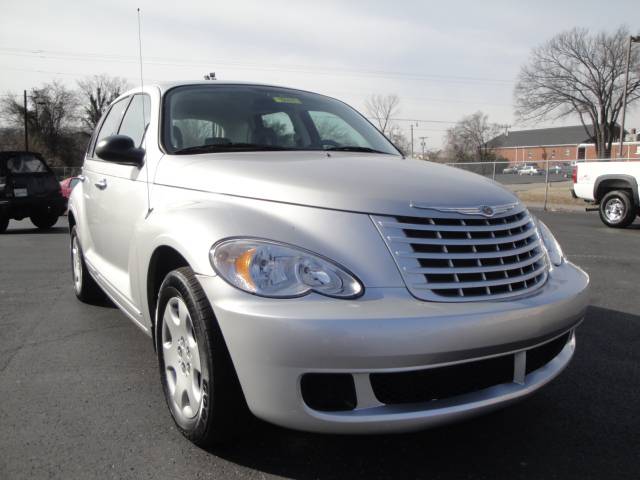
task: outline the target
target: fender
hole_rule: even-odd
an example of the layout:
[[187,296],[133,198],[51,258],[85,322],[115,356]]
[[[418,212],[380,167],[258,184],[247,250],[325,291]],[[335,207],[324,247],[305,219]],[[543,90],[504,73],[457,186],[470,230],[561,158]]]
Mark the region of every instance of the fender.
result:
[[[157,199],[172,198],[171,204],[156,205],[152,213],[138,225],[134,238],[137,248],[135,273],[138,277],[139,304],[146,320],[152,323],[153,313],[148,310],[146,281],[152,256],[157,248],[167,246],[178,252],[189,264],[196,274],[207,276],[217,276],[210,262],[209,255],[210,249],[216,242],[225,238],[243,236],[265,238],[298,246],[331,259],[356,274],[366,288],[404,288],[404,282],[387,248],[368,215],[337,211],[188,190],[157,186],[154,195]],[[170,192],[162,191],[171,188]]]
[[633,200],[636,206],[640,204],[638,185],[636,178],[630,175],[624,174],[609,174],[605,175],[602,175],[597,178],[594,187],[594,197],[598,203],[603,196],[598,192],[602,183],[611,181],[613,186],[617,188],[631,188],[633,195]]

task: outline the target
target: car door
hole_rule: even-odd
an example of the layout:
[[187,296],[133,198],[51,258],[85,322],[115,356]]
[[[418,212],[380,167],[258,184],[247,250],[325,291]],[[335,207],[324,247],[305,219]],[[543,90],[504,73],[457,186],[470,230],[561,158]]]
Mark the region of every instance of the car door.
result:
[[[133,244],[132,239],[137,222],[143,219],[147,211],[147,193],[146,164],[141,168],[112,161],[103,161],[94,155],[85,164],[85,187],[90,193],[90,197],[88,213],[93,247],[91,254],[86,254],[87,259],[94,265],[100,277],[98,281],[126,307],[132,305],[132,288],[129,275]],[[122,102],[114,104],[99,133],[96,144],[103,138],[116,133],[131,137],[136,146],[141,146],[150,114],[150,97],[146,94],[136,94]],[[110,116],[113,111],[113,121]]]

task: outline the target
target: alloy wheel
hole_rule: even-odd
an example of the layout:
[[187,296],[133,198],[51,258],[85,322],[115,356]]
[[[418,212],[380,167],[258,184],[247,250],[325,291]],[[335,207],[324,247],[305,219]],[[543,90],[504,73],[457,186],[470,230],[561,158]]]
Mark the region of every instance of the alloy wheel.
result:
[[179,297],[172,297],[167,303],[163,314],[162,343],[164,366],[164,373],[171,398],[176,411],[186,419],[193,419],[199,412],[203,396],[202,387],[202,373],[199,351],[192,320],[185,302]]
[[605,205],[605,214],[608,220],[613,223],[617,223],[624,217],[625,213],[625,206],[623,202],[618,198],[611,198]]
[[72,240],[71,255],[72,253],[72,264],[74,285],[76,292],[80,292],[82,289],[82,262],[81,253],[77,236],[74,236]]

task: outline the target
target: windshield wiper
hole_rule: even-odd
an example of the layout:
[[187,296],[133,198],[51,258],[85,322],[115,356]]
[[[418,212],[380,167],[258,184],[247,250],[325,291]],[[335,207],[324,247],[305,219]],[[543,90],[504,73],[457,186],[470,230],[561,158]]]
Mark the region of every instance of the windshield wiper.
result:
[[237,150],[242,151],[275,151],[298,150],[294,148],[282,146],[266,145],[247,143],[228,143],[224,144],[208,144],[182,148],[175,151],[173,154],[192,154],[218,152],[225,152]]
[[357,152],[374,153],[387,154],[389,153],[378,150],[366,147],[354,146],[337,146],[324,149],[327,151],[338,151]]

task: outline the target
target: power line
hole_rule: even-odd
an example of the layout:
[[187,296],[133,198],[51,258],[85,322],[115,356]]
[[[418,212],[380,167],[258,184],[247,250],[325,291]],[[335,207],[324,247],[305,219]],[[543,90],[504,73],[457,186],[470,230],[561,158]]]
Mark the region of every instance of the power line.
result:
[[[511,80],[492,78],[426,74],[411,72],[348,68],[332,66],[319,66],[296,64],[263,64],[255,62],[236,62],[226,59],[179,59],[163,57],[149,57],[144,64],[177,67],[200,67],[204,65],[229,66],[240,69],[286,72],[308,73],[324,75],[344,75],[394,78],[398,77],[408,79],[436,82],[477,83],[483,83],[504,85],[513,84]],[[33,50],[14,48],[0,47],[0,54],[22,57],[79,61],[129,63],[136,63],[136,58],[126,55],[81,52],[59,51],[37,49]]]

